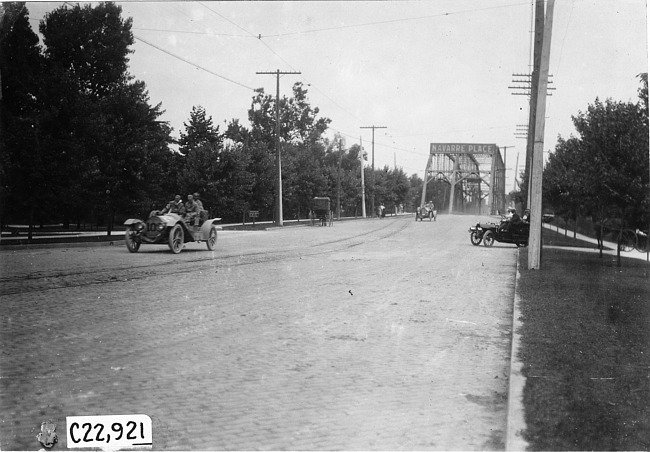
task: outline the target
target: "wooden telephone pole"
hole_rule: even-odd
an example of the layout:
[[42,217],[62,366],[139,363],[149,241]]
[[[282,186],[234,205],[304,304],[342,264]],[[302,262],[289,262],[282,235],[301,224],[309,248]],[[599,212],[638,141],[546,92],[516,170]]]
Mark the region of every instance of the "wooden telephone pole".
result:
[[277,226],[283,226],[282,190],[281,167],[281,154],[280,131],[279,108],[279,83],[280,75],[289,74],[301,74],[301,72],[281,72],[279,69],[273,72],[256,72],[256,74],[265,74],[276,75],[277,78],[276,83],[276,149],[276,164],[277,178],[276,182],[275,205],[276,214],[275,215],[275,222]]
[[360,161],[361,177],[361,188],[362,210],[362,218],[366,218],[365,190],[364,173],[364,152],[362,142],[362,137],[360,137],[360,153],[359,157]]
[[375,194],[374,187],[375,189],[374,182],[374,137],[375,129],[384,129],[388,127],[384,126],[377,126],[374,125],[370,126],[363,126],[359,128],[364,129],[372,129],[372,149],[371,170],[372,168],[371,177],[371,185],[373,189],[372,193],[371,202],[371,209],[372,215],[375,215]]
[[542,55],[542,49],[545,36],[544,0],[536,0],[535,5],[535,23],[534,38],[533,67],[531,79],[531,88],[529,108],[529,116],[526,153],[525,173],[528,177],[527,196],[525,208],[531,209],[531,190],[533,150],[534,146],[537,108],[538,108],[540,75]]
[[541,265],[541,252],[542,244],[541,240],[542,224],[542,190],[543,154],[547,89],[554,5],[554,0],[548,0],[545,17],[539,81],[537,96],[537,104],[535,120],[535,131],[533,153],[531,161],[529,190],[530,194],[530,226],[528,256],[528,269],[539,269]]

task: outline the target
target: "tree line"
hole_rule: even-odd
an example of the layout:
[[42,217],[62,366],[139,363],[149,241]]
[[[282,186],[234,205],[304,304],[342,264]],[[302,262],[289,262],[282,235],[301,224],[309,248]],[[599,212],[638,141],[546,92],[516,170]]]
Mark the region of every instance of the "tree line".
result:
[[[637,102],[625,102],[608,99],[602,101],[598,98],[583,111],[579,111],[572,119],[577,135],[566,138],[559,136],[554,152],[550,154],[543,172],[543,206],[546,211],[576,223],[579,218],[585,218],[597,228],[607,227],[615,230],[623,227],[647,232],[650,225],[650,181],[648,103],[648,73],[643,73],[638,76],[640,83]],[[525,171],[522,176],[521,190],[510,194],[524,204],[527,197],[528,176]]]
[[[13,223],[33,225],[59,223],[72,227],[91,222],[111,228],[129,217],[142,217],[152,210],[165,205],[176,194],[186,195],[197,192],[212,215],[239,222],[248,209],[260,211],[260,219],[272,219],[276,176],[275,161],[276,99],[260,88],[254,91],[248,113],[249,128],[232,118],[221,131],[201,105],[193,106],[178,140],[173,139],[170,125],[160,119],[164,112],[160,103],[152,106],[144,81],[136,80],[128,71],[133,42],[132,18],[123,18],[121,6],[110,2],[88,5],[62,6],[48,13],[39,25],[43,45],[29,23],[29,13],[24,3],[4,3],[0,8],[0,70],[2,85],[0,104],[0,219],[3,225]],[[293,84],[291,95],[279,98],[284,218],[306,218],[313,196],[329,196],[342,215],[361,215],[360,177],[362,154],[359,144],[347,147],[340,134],[329,140],[325,134],[331,121],[309,103],[307,88],[300,82]],[[365,167],[366,197],[391,208],[400,204],[407,206],[415,204],[423,182],[415,175],[409,177],[400,169],[386,167],[374,170]]]

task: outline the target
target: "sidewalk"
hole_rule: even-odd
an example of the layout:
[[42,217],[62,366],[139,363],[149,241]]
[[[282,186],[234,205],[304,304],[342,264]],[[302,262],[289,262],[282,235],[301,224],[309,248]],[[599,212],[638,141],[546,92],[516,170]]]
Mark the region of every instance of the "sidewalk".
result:
[[[575,233],[575,239],[594,244],[594,248],[576,247],[575,248],[563,246],[558,248],[567,249],[571,249],[577,251],[589,251],[598,252],[597,243],[596,239],[579,233]],[[602,254],[616,257],[617,253],[617,244],[609,241],[603,241],[604,250]],[[553,232],[573,237],[574,232],[572,231],[545,223],[543,223],[543,227]],[[641,253],[635,250],[628,252],[621,252],[621,256],[635,259],[648,260],[648,253]],[[544,247],[552,248],[552,246],[546,246]]]

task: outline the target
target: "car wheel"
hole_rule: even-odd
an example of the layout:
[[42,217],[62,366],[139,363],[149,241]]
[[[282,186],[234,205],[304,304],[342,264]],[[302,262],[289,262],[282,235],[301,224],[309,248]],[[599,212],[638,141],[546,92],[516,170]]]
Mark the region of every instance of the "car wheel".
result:
[[217,228],[214,226],[212,226],[209,232],[209,234],[208,238],[206,242],[208,250],[212,251],[213,250],[215,249],[217,241]]
[[474,231],[473,231],[470,236],[470,238],[472,245],[476,246],[480,245],[481,242],[483,238],[482,237],[478,232]]
[[484,233],[483,240],[483,245],[486,247],[491,247],[494,243],[495,239],[493,231],[487,231]]
[[180,253],[183,247],[184,241],[184,233],[181,224],[176,224],[171,230],[169,234],[169,246],[172,252],[176,254]]
[[134,253],[138,251],[140,247],[141,243],[136,237],[136,231],[132,228],[128,228],[125,233],[125,243],[127,248],[129,252]]

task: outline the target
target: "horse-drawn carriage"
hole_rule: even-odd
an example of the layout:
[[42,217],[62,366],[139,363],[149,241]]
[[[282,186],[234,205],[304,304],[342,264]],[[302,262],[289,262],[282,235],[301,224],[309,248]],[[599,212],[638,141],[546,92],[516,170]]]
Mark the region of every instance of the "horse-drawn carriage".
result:
[[311,223],[312,227],[317,221],[321,227],[327,225],[332,226],[333,222],[333,213],[330,206],[331,201],[329,197],[316,197],[312,199],[311,207],[309,216]]

